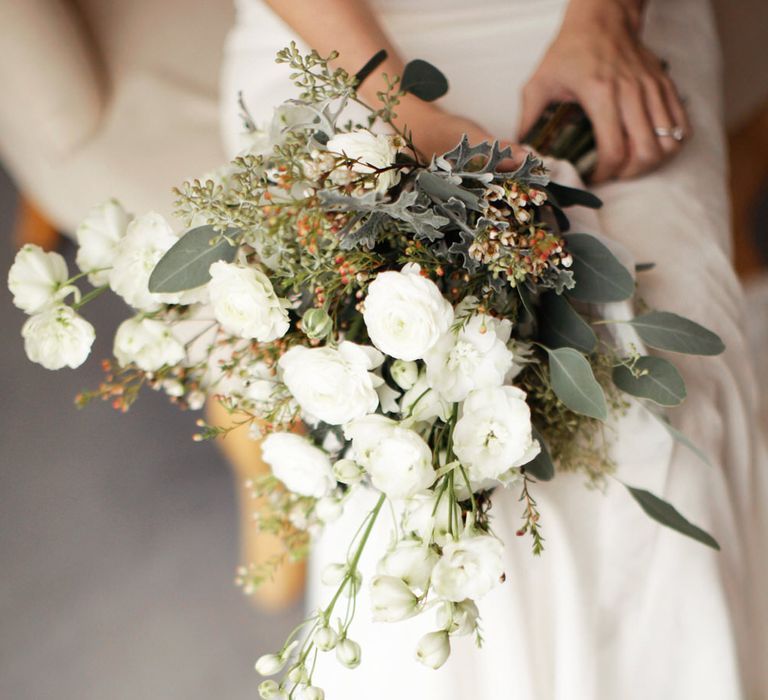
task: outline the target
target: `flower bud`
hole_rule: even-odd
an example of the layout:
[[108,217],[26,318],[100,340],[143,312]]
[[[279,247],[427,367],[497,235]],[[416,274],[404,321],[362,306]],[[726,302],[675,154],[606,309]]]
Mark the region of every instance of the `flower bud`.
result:
[[341,459],[334,463],[332,470],[333,474],[337,481],[346,484],[352,484],[360,481],[364,473],[362,469],[351,459]]
[[340,584],[346,575],[348,568],[346,564],[336,563],[331,563],[326,566],[322,572],[321,577],[321,581],[324,585],[331,586],[335,586]]
[[436,669],[442,666],[445,662],[450,654],[450,643],[448,634],[444,629],[426,634],[418,642],[416,653],[416,657],[418,661],[431,668]]
[[443,602],[437,609],[436,619],[438,627],[452,635],[464,635],[473,633],[477,628],[477,621],[479,617],[479,611],[474,601],[467,599],[459,603]]
[[324,692],[321,688],[314,686],[308,686],[299,689],[297,695],[298,700],[324,700],[325,697]]
[[307,683],[309,679],[309,675],[306,668],[303,664],[299,664],[290,669],[287,675],[289,681],[296,684],[303,684]]
[[336,655],[339,662],[346,667],[351,669],[355,668],[360,664],[361,656],[361,646],[356,642],[347,638],[340,640],[336,647]]
[[324,626],[317,629],[314,633],[313,640],[318,649],[322,651],[329,651],[335,647],[337,643],[338,637],[337,633],[329,626]]
[[384,575],[377,575],[372,579],[370,588],[373,617],[378,621],[393,622],[408,618],[416,614],[418,606],[418,600],[416,596],[401,579]]
[[260,656],[255,665],[255,669],[260,675],[267,676],[274,675],[281,671],[285,663],[285,659],[280,655],[272,653]]
[[321,339],[330,333],[333,327],[333,323],[331,318],[325,310],[318,308],[311,308],[306,312],[302,318],[302,331],[311,339]]
[[411,389],[415,384],[419,375],[419,371],[417,363],[413,361],[397,360],[390,366],[390,374],[399,387],[405,391]]
[[284,691],[280,687],[277,682],[271,679],[263,681],[258,687],[259,696],[264,700],[285,700],[287,697]]

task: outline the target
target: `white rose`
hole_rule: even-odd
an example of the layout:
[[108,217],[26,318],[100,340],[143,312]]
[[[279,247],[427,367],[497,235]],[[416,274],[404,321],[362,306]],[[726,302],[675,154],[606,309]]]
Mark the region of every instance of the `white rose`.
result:
[[448,658],[450,654],[450,643],[448,633],[442,629],[425,635],[420,639],[417,645],[416,656],[417,660],[429,667],[435,669],[440,668]]
[[80,366],[87,358],[95,338],[94,327],[68,306],[60,305],[45,310],[30,317],[21,329],[26,353],[31,361],[38,363],[47,369],[54,370],[67,366],[73,368]]
[[[395,144],[395,139],[390,135],[374,134],[364,129],[359,129],[353,132],[336,134],[327,142],[326,147],[329,152],[339,154],[357,162],[350,165],[349,169],[354,172],[364,174],[374,173],[376,169],[387,168],[394,164],[398,149]],[[392,168],[378,174],[375,189],[380,192],[384,192],[396,184],[399,180],[399,170]]]
[[210,266],[211,279],[208,285],[209,292],[215,318],[227,332],[238,337],[255,339],[264,342],[270,342],[285,335],[289,328],[289,321],[285,302],[277,297],[271,282],[263,272],[252,267],[218,261]]
[[513,354],[507,347],[512,325],[508,319],[500,320],[486,314],[476,314],[469,319],[457,334],[450,331],[442,336],[424,356],[429,384],[437,389],[448,402],[462,402],[470,391],[481,388],[501,386],[513,364]]
[[117,243],[126,233],[130,218],[118,201],[111,199],[91,209],[76,230],[77,241],[79,246],[76,258],[76,263],[81,271],[89,273],[87,278],[95,287],[108,283],[109,273],[117,254]]
[[370,371],[380,365],[384,357],[372,348],[343,341],[337,349],[329,347],[308,348],[301,346],[296,346],[287,351],[279,360],[279,366],[282,371],[284,383],[302,409],[313,417],[328,424],[339,425],[376,410],[379,400],[376,388],[384,381]]
[[113,267],[109,272],[109,285],[114,292],[120,296],[131,306],[139,310],[147,312],[157,310],[164,303],[175,303],[179,301],[180,294],[154,294],[149,291],[148,284],[152,271],[160,259],[177,242],[177,237],[169,225],[161,215],[154,212],[150,212],[133,220],[128,226],[126,233],[116,244]]
[[390,271],[379,273],[374,281],[370,284],[365,302],[364,318],[368,333],[374,345],[389,356],[404,360],[420,360],[425,354],[450,327],[454,318],[453,308],[443,296],[435,283],[420,275],[420,267],[415,264],[406,264],[400,272]]
[[383,575],[377,575],[372,578],[370,585],[370,594],[373,617],[375,621],[394,622],[411,617],[417,613],[419,602],[416,596],[401,579],[395,577]]
[[68,278],[68,272],[65,260],[59,253],[45,251],[37,245],[26,244],[18,252],[8,274],[8,286],[13,295],[13,304],[28,314],[35,314],[58,302],[67,291],[62,285]]
[[411,588],[423,590],[427,588],[433,567],[438,559],[437,553],[430,547],[417,540],[402,540],[379,561],[377,569],[378,573],[402,579]]
[[434,482],[435,472],[432,463],[432,452],[426,442],[414,431],[401,427],[392,420],[377,414],[372,414],[350,422],[345,428],[345,436],[352,441],[352,456],[369,473],[373,485],[392,499],[407,498],[426,489]]
[[438,597],[453,602],[461,602],[467,599],[479,599],[494,587],[503,574],[503,563],[502,559],[503,545],[498,539],[490,535],[470,535],[466,534],[458,540],[447,542],[443,547],[443,554],[433,569],[431,581],[433,590]]
[[175,365],[181,362],[185,356],[185,348],[172,334],[171,327],[160,321],[137,316],[123,322],[115,333],[113,352],[122,367],[132,363],[141,369],[150,372],[155,371],[166,365]]
[[453,450],[457,457],[466,468],[473,484],[488,479],[498,479],[512,468],[521,466],[535,457],[540,448],[537,441],[533,439],[530,413],[525,392],[515,387],[505,386],[471,392],[463,404],[461,418],[457,421],[453,435]]
[[261,447],[263,460],[270,466],[274,475],[291,491],[299,495],[317,498],[325,496],[335,487],[336,483],[332,474],[330,461],[325,453],[301,436],[291,433],[272,433],[264,439]]

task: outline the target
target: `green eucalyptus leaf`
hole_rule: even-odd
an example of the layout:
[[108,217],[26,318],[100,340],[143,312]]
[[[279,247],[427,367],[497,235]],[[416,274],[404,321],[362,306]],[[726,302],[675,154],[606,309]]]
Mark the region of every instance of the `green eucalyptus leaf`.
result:
[[572,411],[604,421],[608,413],[606,400],[602,388],[595,378],[590,365],[583,354],[572,348],[564,347],[555,349],[546,348],[549,356],[549,364],[550,380],[553,390],[559,399]]
[[637,331],[642,340],[649,346],[658,349],[688,354],[703,355],[716,355],[721,353],[726,347],[718,335],[691,320],[670,312],[658,311],[652,311],[628,321]]
[[[221,238],[221,233],[208,224],[192,229],[183,235],[165,254],[156,265],[150,277],[148,287],[151,293],[173,293],[195,288],[207,283],[210,278],[209,268],[212,263],[219,261],[231,262],[235,257],[238,248],[230,244],[225,238]],[[231,236],[237,233],[237,229],[230,228],[225,231],[225,235]]]
[[552,348],[571,347],[588,354],[593,351],[597,343],[597,337],[592,329],[574,309],[564,297],[554,292],[550,292],[542,295],[542,301],[538,316],[541,341],[547,346]]
[[538,440],[541,447],[541,450],[535,458],[523,466],[526,473],[541,481],[547,481],[552,479],[555,474],[555,468],[554,463],[542,435],[536,427],[532,426],[533,437]]
[[643,356],[638,359],[634,366],[635,370],[644,373],[637,377],[627,366],[619,365],[613,369],[612,378],[615,385],[623,391],[631,395],[650,400],[660,405],[669,407],[678,405],[686,398],[686,388],[683,379],[673,364],[662,358],[651,356]]
[[400,83],[401,89],[414,95],[423,101],[433,101],[445,95],[448,90],[448,82],[444,74],[433,65],[421,59],[415,59],[406,63]]
[[708,533],[690,522],[678,511],[672,505],[648,491],[624,484],[631,494],[648,516],[658,522],[678,532],[694,539],[719,551],[720,547],[716,540]]
[[707,455],[691,440],[683,433],[671,425],[668,418],[653,411],[650,413],[659,421],[675,440],[687,448],[697,456],[702,462],[711,467],[712,463]]
[[588,302],[611,302],[629,299],[634,294],[634,279],[630,273],[604,244],[593,236],[583,233],[569,233],[564,236],[567,243],[567,248],[573,258],[572,269],[576,283],[567,293],[569,297]]
[[596,196],[587,190],[579,189],[567,186],[554,182],[550,182],[544,189],[553,197],[557,206],[562,207],[568,207],[577,205],[595,209],[602,207],[602,201]]

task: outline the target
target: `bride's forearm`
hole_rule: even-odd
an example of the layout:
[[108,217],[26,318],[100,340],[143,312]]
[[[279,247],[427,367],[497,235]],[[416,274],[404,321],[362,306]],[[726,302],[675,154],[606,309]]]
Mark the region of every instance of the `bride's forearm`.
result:
[[564,23],[577,22],[608,22],[615,21],[626,22],[636,31],[640,30],[645,9],[647,5],[647,0],[570,0],[564,19]]

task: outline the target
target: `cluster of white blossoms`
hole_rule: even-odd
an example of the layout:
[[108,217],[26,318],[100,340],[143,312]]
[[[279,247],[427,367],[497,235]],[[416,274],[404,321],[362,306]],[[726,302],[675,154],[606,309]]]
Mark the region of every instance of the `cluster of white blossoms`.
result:
[[[401,512],[399,537],[383,555],[368,585],[374,620],[394,622],[434,609],[437,627],[416,644],[416,659],[436,669],[449,658],[451,637],[478,633],[478,601],[503,578],[503,543],[475,518],[475,496],[480,492],[516,481],[521,467],[539,454],[525,393],[511,384],[519,370],[511,337],[511,323],[477,310],[477,301],[468,297],[455,309],[433,281],[422,275],[418,265],[406,264],[401,271],[383,271],[370,283],[363,307],[364,322],[372,347],[344,341],[319,347],[293,346],[278,361],[278,379],[287,387],[309,425],[339,426],[345,439],[332,447],[314,444],[311,437],[273,431],[263,441],[263,456],[277,478],[293,493],[318,499],[318,509],[325,512],[329,500],[341,504],[347,493],[361,486],[377,491]],[[303,661],[307,643],[322,651],[336,650],[338,661],[352,668],[360,662],[360,647],[347,637],[348,626],[329,627],[330,611],[319,611],[314,631],[293,655],[295,644],[259,660],[256,669],[270,676],[287,668],[287,682],[265,681],[261,687],[262,698],[287,698],[287,686],[294,682],[307,697],[322,697],[318,688],[301,682],[308,677]],[[331,564],[322,579],[353,596],[362,582],[353,562]],[[392,390],[383,380],[383,366],[399,391]],[[446,428],[436,438],[435,426]]]

